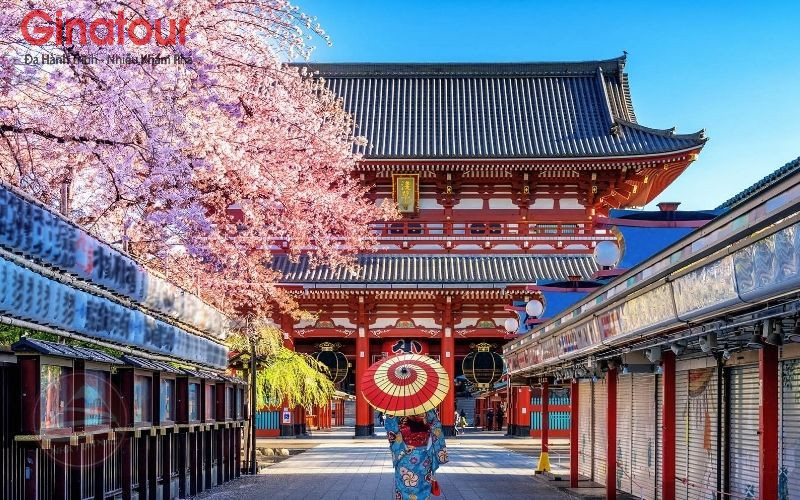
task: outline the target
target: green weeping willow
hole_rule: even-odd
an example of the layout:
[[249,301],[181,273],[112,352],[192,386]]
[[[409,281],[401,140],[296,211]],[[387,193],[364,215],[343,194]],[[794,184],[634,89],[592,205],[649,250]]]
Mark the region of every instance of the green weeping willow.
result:
[[326,366],[307,354],[298,353],[284,347],[281,338],[281,330],[265,324],[257,324],[246,332],[238,332],[228,337],[228,344],[231,350],[241,353],[241,359],[243,367],[249,367],[250,353],[255,349],[257,363],[256,378],[256,386],[257,408],[280,405],[285,401],[288,406],[301,406],[307,408],[327,404],[335,393],[335,386],[328,377],[329,372]]

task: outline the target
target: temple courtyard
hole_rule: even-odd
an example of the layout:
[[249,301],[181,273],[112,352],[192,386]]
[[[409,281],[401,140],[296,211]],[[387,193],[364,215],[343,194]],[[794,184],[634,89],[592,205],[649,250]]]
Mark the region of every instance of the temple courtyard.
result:
[[[393,499],[393,469],[389,452],[382,432],[376,428],[376,438],[354,439],[350,428],[325,432],[315,432],[311,439],[281,439],[259,440],[259,447],[301,449],[305,451],[264,469],[255,477],[245,476],[229,484],[206,493],[199,498],[220,500],[279,499],[348,499]],[[492,499],[501,500],[565,498],[563,494],[534,479],[538,441],[507,438],[499,433],[469,433],[462,437],[448,439],[450,462],[442,466],[436,474],[442,489],[441,499],[454,500],[467,500]],[[554,467],[558,468],[559,453],[555,453]]]

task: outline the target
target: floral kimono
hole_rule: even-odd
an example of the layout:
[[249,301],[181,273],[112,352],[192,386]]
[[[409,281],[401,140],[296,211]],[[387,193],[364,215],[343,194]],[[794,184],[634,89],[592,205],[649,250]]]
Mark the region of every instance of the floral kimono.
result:
[[386,417],[385,424],[395,470],[395,500],[427,500],[431,498],[433,475],[440,465],[449,461],[441,424],[435,411],[431,410],[426,413],[423,418],[405,417]]

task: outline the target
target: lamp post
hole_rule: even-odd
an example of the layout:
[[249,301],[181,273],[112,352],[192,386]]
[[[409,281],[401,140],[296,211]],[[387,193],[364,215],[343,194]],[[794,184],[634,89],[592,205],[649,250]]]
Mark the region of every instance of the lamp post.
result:
[[256,392],[256,349],[254,336],[250,330],[250,323],[248,319],[246,328],[250,339],[251,354],[250,363],[250,397],[251,401],[250,416],[251,423],[250,428],[250,440],[252,444],[250,451],[251,474],[256,475],[258,472],[256,458],[256,413],[257,409]]

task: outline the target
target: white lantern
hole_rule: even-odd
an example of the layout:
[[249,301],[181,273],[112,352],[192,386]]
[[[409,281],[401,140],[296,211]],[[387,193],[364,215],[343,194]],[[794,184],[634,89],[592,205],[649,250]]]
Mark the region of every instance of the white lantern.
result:
[[537,318],[543,314],[544,310],[544,305],[539,299],[533,299],[526,303],[525,309],[526,315]]
[[515,318],[509,318],[505,320],[504,325],[505,330],[510,333],[516,332],[518,328],[519,324],[517,319]]
[[607,240],[605,241],[598,242],[594,250],[594,254],[593,256],[598,266],[603,267],[614,267],[619,263],[620,255],[620,250],[616,242]]

